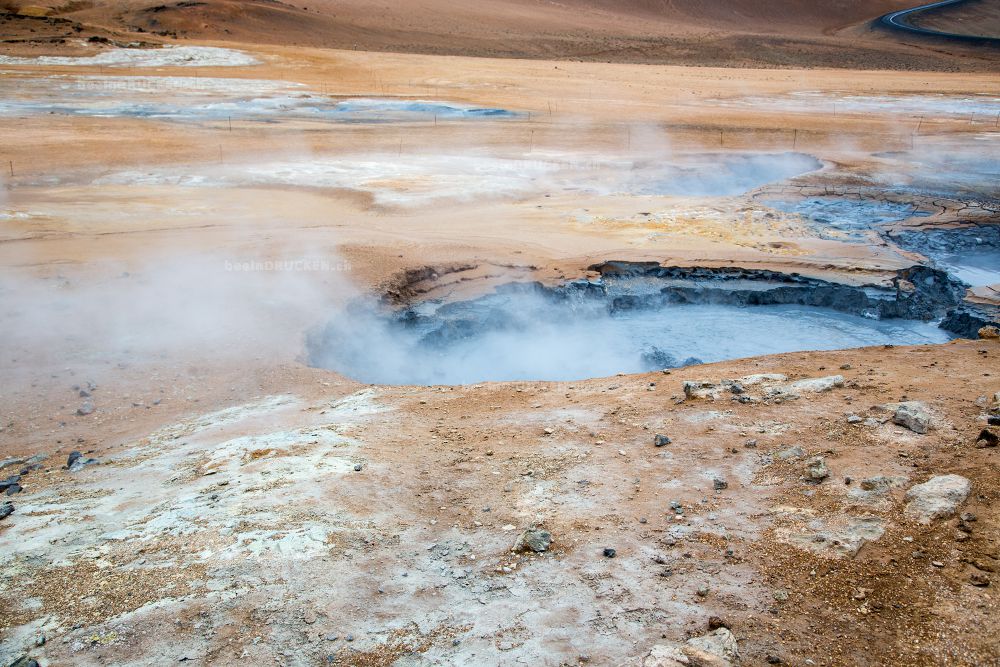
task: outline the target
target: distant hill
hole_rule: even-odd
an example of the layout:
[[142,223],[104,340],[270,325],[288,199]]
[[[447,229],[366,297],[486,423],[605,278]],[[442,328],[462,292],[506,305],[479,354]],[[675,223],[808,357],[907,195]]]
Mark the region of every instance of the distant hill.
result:
[[[871,21],[884,13],[912,6],[913,0],[553,0],[299,0],[290,3],[277,0],[99,0],[2,2],[45,11],[89,25],[181,38],[436,54],[756,67],[842,67],[876,69],[957,69],[967,56],[960,49],[942,53],[869,28]],[[978,68],[996,66],[995,61],[972,58]]]
[[1000,0],[969,0],[961,4],[932,9],[912,15],[910,23],[916,26],[943,32],[981,37],[989,37],[1000,38]]

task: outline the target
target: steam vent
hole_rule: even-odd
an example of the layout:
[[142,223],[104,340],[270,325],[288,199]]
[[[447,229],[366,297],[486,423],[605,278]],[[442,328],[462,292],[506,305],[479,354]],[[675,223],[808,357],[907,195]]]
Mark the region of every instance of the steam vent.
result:
[[1000,666],[1000,38],[1000,8],[988,0],[803,2],[799,0],[493,0],[482,2],[202,0],[195,2],[0,0],[0,667],[124,666],[549,667]]

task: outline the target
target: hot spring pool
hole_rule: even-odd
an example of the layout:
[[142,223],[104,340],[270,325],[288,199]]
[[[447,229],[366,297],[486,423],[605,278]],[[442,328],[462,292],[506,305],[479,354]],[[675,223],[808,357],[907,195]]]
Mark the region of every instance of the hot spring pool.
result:
[[677,305],[610,313],[605,304],[557,302],[535,297],[497,295],[466,303],[443,306],[428,303],[402,317],[363,310],[340,316],[310,340],[310,362],[365,382],[381,384],[462,384],[486,381],[535,380],[564,381],[648,371],[681,365],[801,350],[825,350],[888,344],[942,343],[952,337],[932,323],[908,320],[875,320],[822,308],[785,305],[744,307],[724,305]]

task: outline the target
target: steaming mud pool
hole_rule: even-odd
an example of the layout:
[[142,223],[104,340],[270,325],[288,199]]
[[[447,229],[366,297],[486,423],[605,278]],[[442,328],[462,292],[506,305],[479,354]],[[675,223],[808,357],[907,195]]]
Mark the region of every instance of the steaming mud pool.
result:
[[[527,380],[572,380],[642,372],[699,363],[801,350],[828,350],[888,344],[902,345],[944,342],[954,337],[931,321],[899,318],[878,319],[874,312],[855,314],[826,307],[790,304],[744,305],[729,303],[670,303],[647,285],[629,284],[626,293],[594,294],[593,284],[577,285],[567,292],[530,285],[509,285],[483,298],[448,304],[425,302],[399,312],[359,304],[308,337],[309,362],[362,381],[379,384],[463,384],[484,381]],[[744,284],[731,285],[738,295]]]

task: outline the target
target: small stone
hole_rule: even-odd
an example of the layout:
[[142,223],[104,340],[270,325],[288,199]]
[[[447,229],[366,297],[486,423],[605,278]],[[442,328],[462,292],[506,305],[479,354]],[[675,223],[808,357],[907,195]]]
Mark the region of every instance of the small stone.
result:
[[841,371],[842,370],[851,370],[852,367],[850,363],[845,363],[840,366]]
[[530,551],[537,553],[541,553],[547,551],[551,544],[551,533],[547,531],[538,529],[527,529],[519,537],[514,546],[513,551],[517,552]]
[[8,667],[39,667],[39,663],[34,659],[26,655],[24,655],[13,662]]
[[710,592],[710,588],[706,585],[702,585],[697,589],[696,593],[698,596],[703,598],[708,596]]
[[944,563],[940,561],[932,561],[931,564],[934,567],[938,568],[942,568],[944,567]]
[[667,445],[672,443],[671,438],[665,435],[660,434],[656,434],[654,438],[654,446],[659,448]]
[[352,634],[348,634],[345,638],[345,641],[349,642],[353,642],[354,641],[354,637]]
[[783,660],[779,657],[774,655],[767,655],[765,659],[768,664],[782,664]]
[[1000,445],[1000,430],[995,427],[988,427],[980,431],[975,444],[976,448],[993,448]]
[[972,572],[969,578],[970,582],[973,586],[980,587],[988,587],[991,582],[990,578],[986,574],[979,572]]
[[0,506],[0,520],[4,519],[9,516],[14,512],[14,506],[9,502],[7,502]]
[[360,464],[356,464],[353,469],[355,470],[353,471],[360,472],[363,468],[364,467]]
[[789,598],[789,594],[787,590],[781,589],[777,589],[773,591],[772,595],[775,600],[781,602],[787,601]]
[[616,549],[608,547],[603,549],[603,556],[607,558],[616,558]]
[[713,488],[718,491],[728,488],[728,483],[726,480],[719,478],[713,478]]
[[756,448],[757,446],[757,440],[755,439],[749,439],[744,442],[744,447],[749,448]]
[[927,433],[931,423],[931,417],[927,408],[923,403],[916,401],[908,401],[899,404],[896,408],[892,419],[893,423],[903,426],[916,433],[921,434]]
[[810,459],[806,462],[805,473],[807,480],[812,482],[819,483],[826,479],[830,473],[823,456],[817,456]]
[[978,329],[978,335],[980,339],[996,339],[1000,338],[1000,328],[992,325],[988,325]]
[[855,424],[860,423],[864,420],[860,416],[852,414],[847,417],[847,422],[850,424]]
[[86,401],[77,409],[76,414],[79,416],[86,416],[91,414],[95,411],[95,407],[91,401]]
[[965,512],[960,515],[960,519],[965,522],[977,522],[977,517],[974,513],[970,512]]
[[73,452],[69,455],[67,468],[71,472],[78,472],[86,466],[98,463],[97,459],[85,457],[81,456],[79,452]]
[[777,453],[776,457],[780,460],[786,461],[800,458],[805,455],[805,450],[800,446],[796,445],[785,449]]

